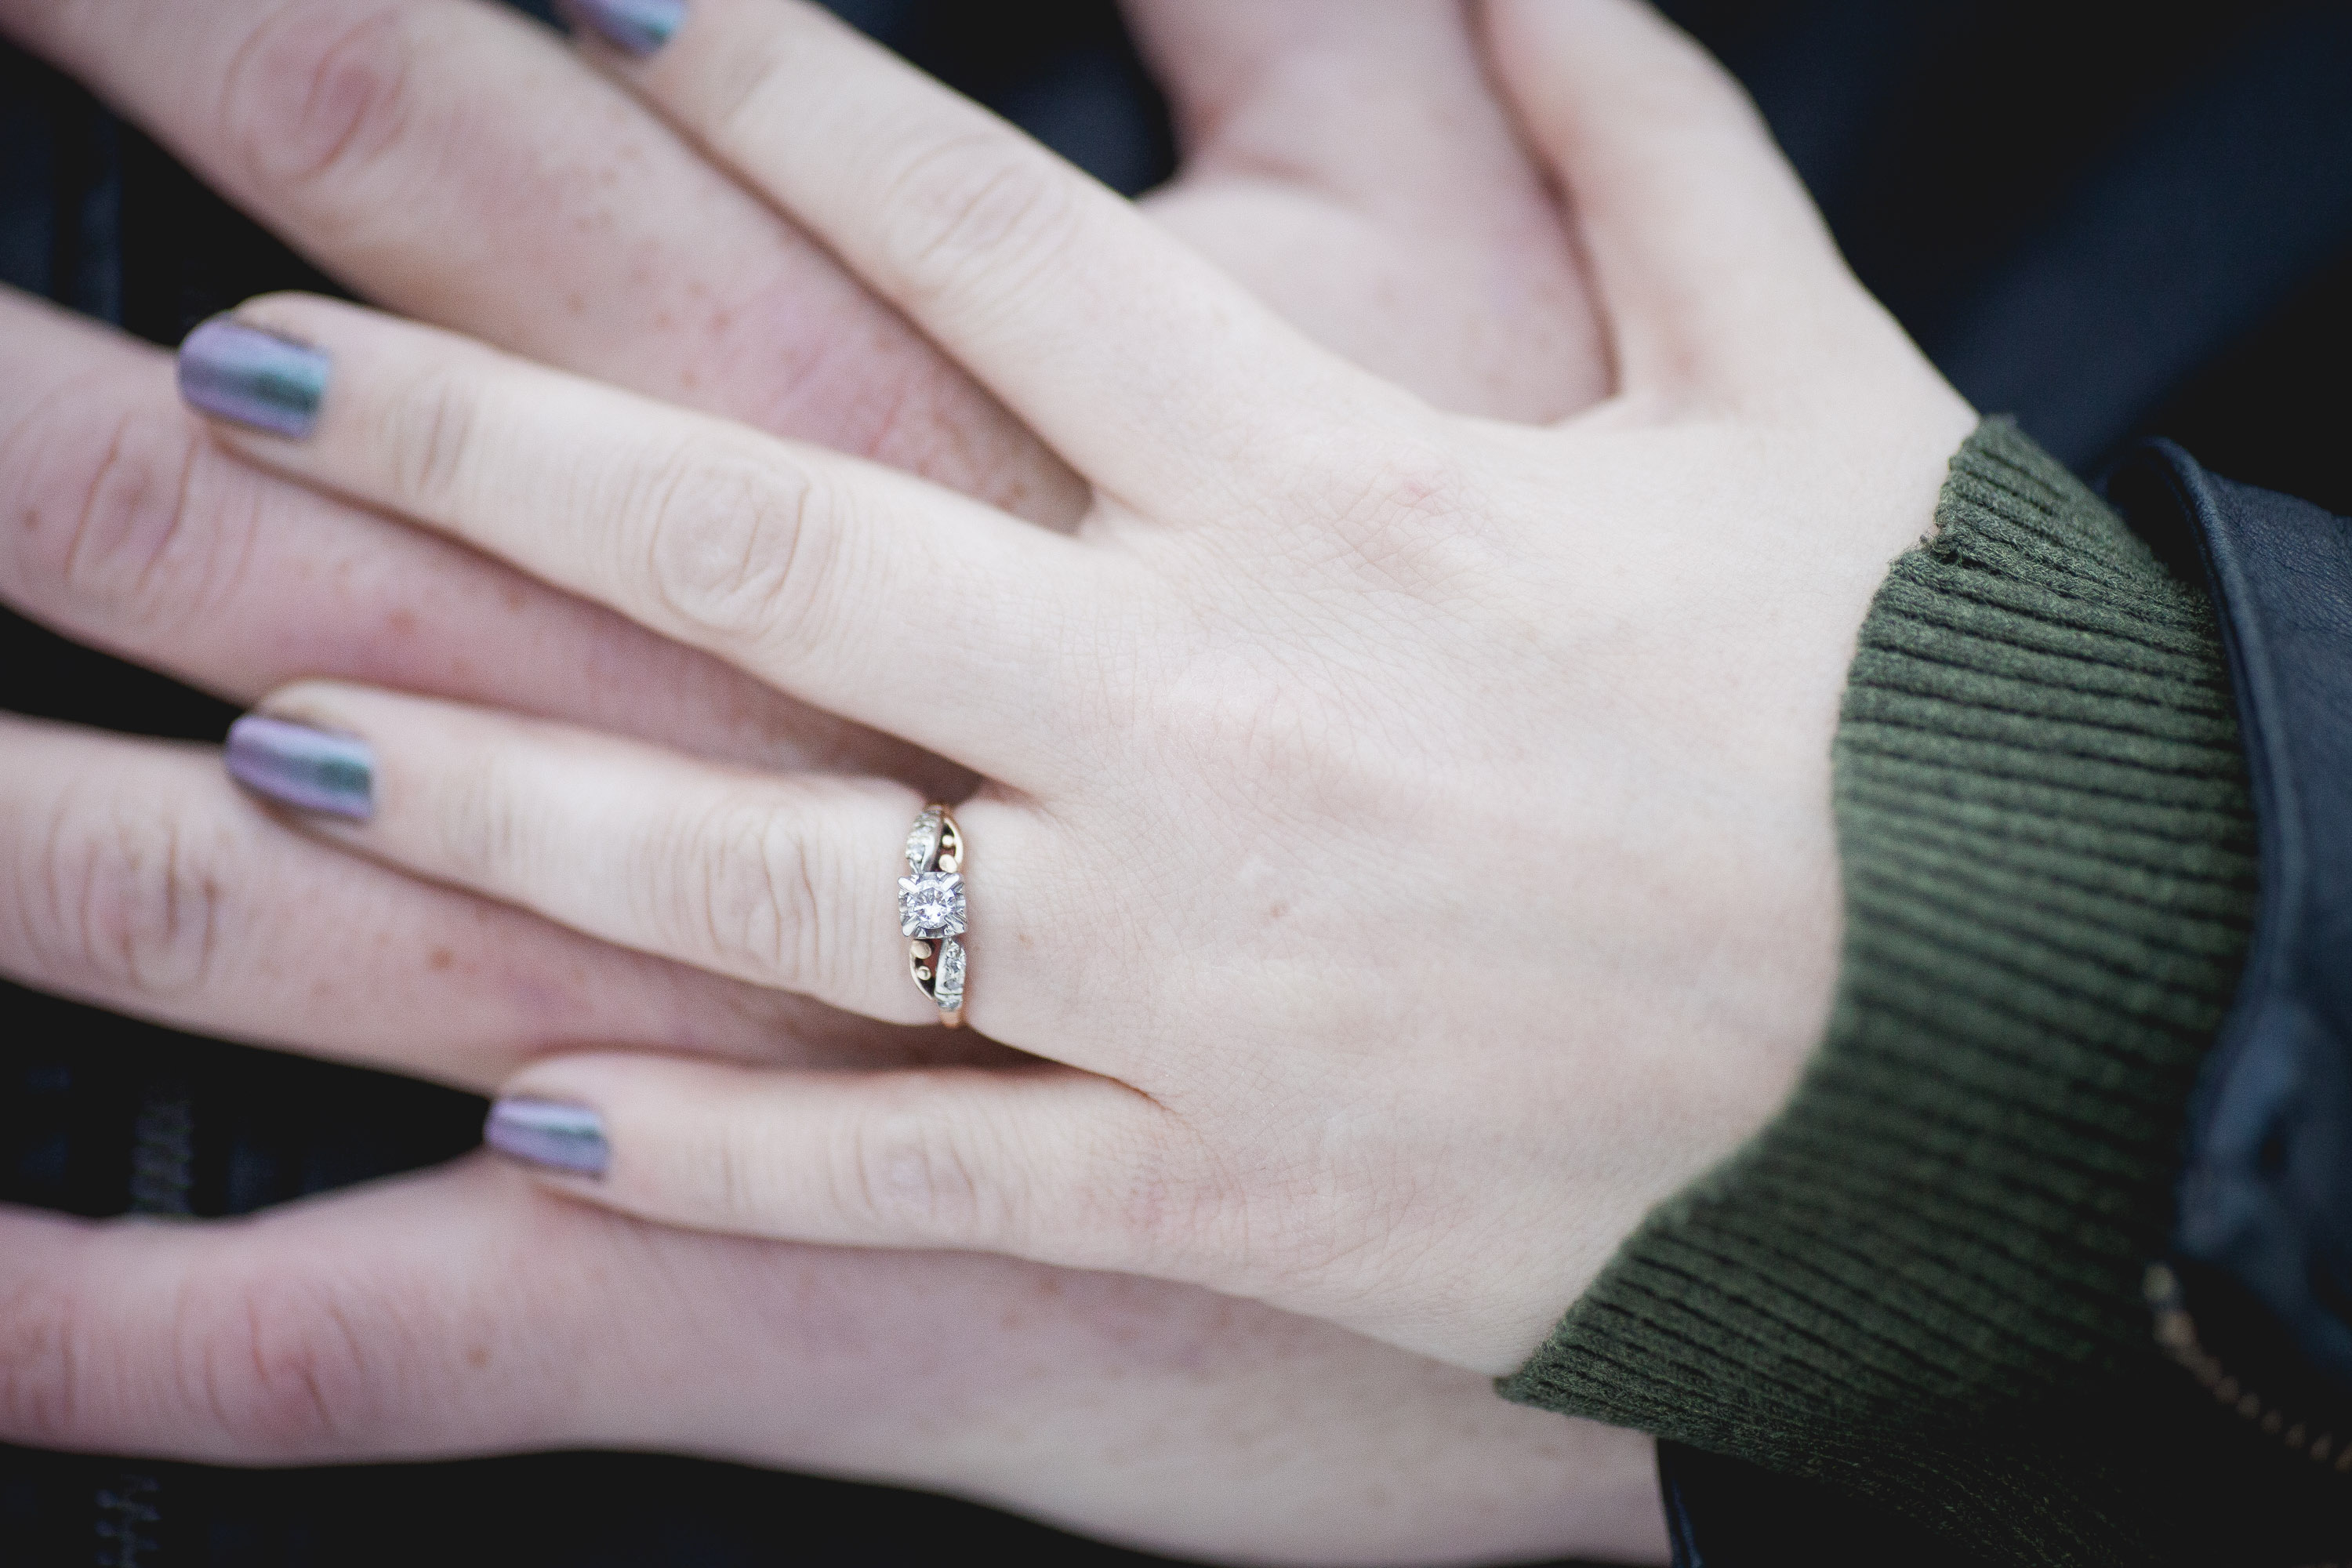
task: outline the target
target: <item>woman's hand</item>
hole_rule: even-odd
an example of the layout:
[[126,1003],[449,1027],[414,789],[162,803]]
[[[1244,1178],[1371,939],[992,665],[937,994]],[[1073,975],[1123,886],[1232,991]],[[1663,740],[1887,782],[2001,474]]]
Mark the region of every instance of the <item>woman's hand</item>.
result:
[[[1118,200],[804,6],[696,0],[683,30],[625,79],[925,327],[1095,486],[1075,539],[900,476],[322,301],[272,299],[190,342],[182,372],[225,412],[251,354],[293,356],[331,385],[272,415],[307,440],[221,427],[255,461],[418,520],[990,780],[959,812],[968,840],[971,1022],[1041,1060],[1035,1071],[829,1074],[602,1053],[542,1059],[508,1085],[509,1125],[566,1107],[572,1194],[651,1218],[797,1240],[976,1249],[1180,1279],[1312,1314],[1486,1372],[1515,1366],[1646,1209],[1730,1150],[1776,1108],[1824,1017],[1838,933],[1828,746],[1856,628],[1889,560],[1927,531],[1945,460],[1974,417],[1855,284],[1738,92],[1677,34],[1623,0],[1496,7],[1496,60],[1582,216],[1621,379],[1601,408],[1543,429],[1444,415],[1318,350]],[[637,949],[897,1023],[924,1018],[889,898],[918,794],[883,780],[774,776],[446,703],[320,683],[268,704],[314,738],[254,730],[247,777],[346,758],[345,816],[308,816],[310,830]]]
[[[471,1163],[218,1226],[100,1226],[0,1213],[0,1438],[50,1447],[287,1463],[602,1445],[672,1448],[943,1488],[1175,1551],[1328,1561],[1652,1553],[1658,1535],[1645,1440],[1500,1405],[1486,1385],[1330,1329],[1181,1288],[966,1257],[867,1254],[729,1241],[553,1204],[511,1175]],[[218,0],[198,15],[104,1],[0,0],[0,22],[92,82],[319,260],[374,298],[544,359],[788,433],[862,449],[1036,516],[1067,521],[1076,489],[1030,437],[805,238],[544,35],[488,6]],[[992,1059],[985,1041],[890,1026],[601,944],[509,908],[318,850],[233,798],[209,752],[0,720],[0,968],[21,979],[194,1029],[488,1089],[547,1050],[593,1039],[812,1067]],[[768,767],[878,768],[941,789],[963,775],[462,549],[252,468],[211,445],[175,405],[163,355],[31,302],[0,298],[12,374],[0,392],[0,482],[14,528],[0,543],[0,597],[53,625],[234,698],[320,671],[506,705]],[[1552,209],[1444,6],[1300,5],[1322,34],[1163,40],[1173,90],[1203,104],[1163,216],[1349,351],[1453,407],[1535,418],[1588,401],[1602,372]],[[1378,101],[1320,96],[1330,80],[1383,83]],[[1199,22],[1226,5],[1140,6]]]
[[[543,30],[499,7],[445,0],[225,0],[183,15],[122,0],[0,0],[0,27],[72,70],[315,258],[373,299],[557,364],[893,463],[1064,525],[1075,515],[1076,481],[996,404],[809,238]],[[334,675],[554,717],[762,767],[886,773],[929,793],[969,788],[962,769],[801,703],[720,663],[444,541],[258,471],[215,447],[173,397],[165,355],[0,289],[0,331],[13,373],[0,390],[0,509],[26,524],[0,532],[0,601],[66,633],[241,702],[299,676]],[[1603,380],[1600,349],[1554,205],[1518,147],[1452,5],[1398,4],[1369,20],[1338,0],[1301,0],[1274,29],[1238,0],[1139,0],[1170,89],[1188,109],[1182,174],[1163,195],[1170,220],[1265,288],[1310,310],[1331,342],[1452,406],[1530,418],[1590,401]],[[589,1036],[723,1052],[762,1050],[774,1019],[829,1013],[747,987],[698,986],[686,1002],[670,966],[646,964],[469,900],[403,894],[341,858],[243,848],[244,834],[112,785],[85,789],[42,855],[92,869],[53,885],[104,887],[97,916],[49,910],[0,952],[0,967],[28,981],[164,1021],[461,1081],[513,1070],[518,1057],[483,1053],[527,1019],[534,1048]],[[125,770],[121,747],[58,732],[10,781],[43,793]],[[966,1050],[834,1016],[867,1060]],[[317,932],[357,926],[408,937],[364,966]],[[393,1027],[386,993],[432,1007]],[[1379,98],[1331,94],[1330,82],[1377,82]],[[177,953],[209,931],[201,969]]]

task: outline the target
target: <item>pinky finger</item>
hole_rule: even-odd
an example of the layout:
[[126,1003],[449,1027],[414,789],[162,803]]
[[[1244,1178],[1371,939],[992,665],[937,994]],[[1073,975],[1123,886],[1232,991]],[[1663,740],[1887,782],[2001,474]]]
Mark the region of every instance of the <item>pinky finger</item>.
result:
[[1079,1268],[1132,1268],[1142,1249],[1139,1215],[1164,1218],[1167,1205],[1140,1199],[1169,1189],[1148,1174],[1164,1164],[1176,1123],[1156,1102],[1115,1080],[1060,1067],[1014,1072],[957,1068],[847,1074],[753,1070],[720,1063],[629,1053],[547,1058],[512,1081],[493,1108],[486,1135],[491,1147],[542,1172],[577,1195],[641,1216],[688,1227],[779,1239],[869,1247],[946,1247],[1004,1253]]

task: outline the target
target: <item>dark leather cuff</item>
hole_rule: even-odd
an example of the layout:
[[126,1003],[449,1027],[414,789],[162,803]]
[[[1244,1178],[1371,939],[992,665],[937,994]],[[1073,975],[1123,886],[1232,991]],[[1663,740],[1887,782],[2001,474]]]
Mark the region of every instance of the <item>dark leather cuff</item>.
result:
[[2144,536],[2186,576],[2202,576],[2217,616],[2244,746],[2260,862],[2260,892],[2252,939],[2238,991],[2191,1100],[2170,1267],[2151,1270],[2147,1287],[2163,1342],[2221,1404],[2313,1468],[2346,1478],[2343,1510],[2352,1519],[2352,523],[2303,501],[2212,477],[2179,448],[2160,441],[2145,447],[2116,472],[2109,490]]

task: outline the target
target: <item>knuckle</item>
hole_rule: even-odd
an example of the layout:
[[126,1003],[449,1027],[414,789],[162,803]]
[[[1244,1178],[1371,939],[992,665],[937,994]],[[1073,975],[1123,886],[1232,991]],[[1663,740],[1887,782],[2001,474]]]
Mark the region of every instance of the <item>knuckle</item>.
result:
[[471,748],[448,763],[434,785],[439,797],[432,811],[433,829],[442,863],[459,877],[496,887],[515,887],[524,880],[532,842],[534,816],[525,804],[529,792],[517,782],[502,752],[496,747]]
[[384,1425],[390,1388],[397,1383],[398,1339],[373,1319],[362,1335],[352,1303],[332,1286],[262,1277],[226,1281],[215,1290],[193,1294],[182,1303],[183,1394],[236,1451],[263,1454],[311,1453],[354,1443]]
[[919,150],[885,180],[877,206],[880,251],[884,263],[904,289],[918,299],[936,298],[985,274],[997,294],[1017,284],[1023,272],[1064,247],[1078,213],[1074,179],[1050,160],[989,130],[940,139]]
[[26,1283],[0,1300],[0,1417],[9,1440],[39,1447],[72,1447],[81,1436],[83,1363],[78,1352],[79,1303],[64,1290],[36,1281]]
[[664,922],[679,928],[689,951],[704,950],[718,965],[738,974],[822,991],[801,960],[819,922],[818,905],[805,846],[774,810],[761,803],[730,802],[680,823],[673,837],[658,837],[648,848],[659,867],[687,868],[676,884],[684,897]]
[[358,218],[385,193],[373,188],[372,172],[387,164],[385,154],[430,121],[417,101],[424,76],[415,68],[414,7],[390,3],[354,4],[350,0],[310,0],[268,9],[241,46],[220,98],[226,145],[236,163],[265,188],[333,200],[315,203],[310,222],[331,221],[335,211]]
[[173,815],[125,800],[70,798],[51,820],[34,863],[32,943],[59,977],[77,976],[107,992],[165,1000],[201,990],[215,964],[227,918],[236,854],[226,830],[205,832]]
[[1168,679],[1135,719],[1157,740],[1157,750],[1210,770],[1209,776],[1251,781],[1252,787],[1271,777],[1302,787],[1328,770],[1346,750],[1336,730],[1334,695],[1316,671],[1290,667],[1276,653],[1248,647],[1197,658]]
[[145,635],[170,629],[203,607],[222,553],[224,530],[207,526],[204,479],[210,466],[206,443],[185,422],[124,406],[110,380],[100,378],[52,395],[0,448],[0,474],[6,474],[18,527],[11,531],[25,592],[34,603],[80,624]]
[[790,976],[793,987],[828,997],[848,994],[853,983],[855,941],[843,941],[841,933],[856,928],[839,915],[856,907],[856,900],[842,883],[845,872],[837,857],[819,854],[803,824],[793,824],[782,814],[770,814],[757,841],[756,855],[746,857],[745,866],[758,868],[759,930],[777,956],[778,973]]
[[933,1107],[911,1104],[883,1105],[857,1123],[847,1143],[847,1168],[840,1182],[842,1205],[856,1221],[886,1236],[920,1241],[981,1245],[1001,1231],[1005,1195],[1000,1186],[983,1186],[966,1131],[944,1120]]
[[1445,599],[1461,585],[1483,586],[1495,572],[1515,570],[1508,538],[1493,521],[1507,510],[1469,455],[1424,437],[1366,433],[1358,438],[1339,440],[1301,469],[1291,512],[1317,518],[1318,526],[1298,539],[1307,564],[1335,569],[1422,599]]
[[423,510],[437,510],[454,494],[468,467],[482,417],[481,388],[473,365],[441,363],[421,374],[384,403],[381,443],[395,492]]
[[1336,499],[1337,521],[1352,535],[1370,537],[1453,532],[1478,516],[1483,500],[1480,487],[1464,456],[1433,442],[1406,440],[1381,443],[1368,450],[1351,444],[1339,457],[1340,470],[1323,477],[1328,494]]
[[680,454],[650,477],[643,512],[647,531],[646,572],[656,600],[679,623],[727,646],[793,648],[821,641],[825,596],[819,585],[825,574],[823,538],[838,531],[812,527],[818,513],[833,505],[813,476],[744,454]]

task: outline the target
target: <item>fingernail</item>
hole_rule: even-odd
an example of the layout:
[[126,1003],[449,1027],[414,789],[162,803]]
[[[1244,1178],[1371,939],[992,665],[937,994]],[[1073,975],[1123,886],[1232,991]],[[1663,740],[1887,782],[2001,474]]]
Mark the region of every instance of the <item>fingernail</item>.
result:
[[177,360],[178,384],[183,398],[194,407],[223,419],[295,438],[310,435],[329,381],[331,362],[324,352],[225,317],[215,317],[197,326],[182,342]]
[[256,713],[239,718],[229,730],[225,754],[228,773],[242,784],[268,799],[296,807],[362,821],[372,816],[374,761],[372,748],[359,737]]
[[655,52],[669,40],[685,19],[688,0],[561,0],[561,7],[575,24],[587,27],[614,47],[641,58]]
[[609,1150],[601,1116],[590,1108],[548,1100],[520,1098],[498,1100],[492,1107],[484,1128],[485,1143],[500,1153],[532,1166],[592,1176],[604,1176],[609,1163]]

